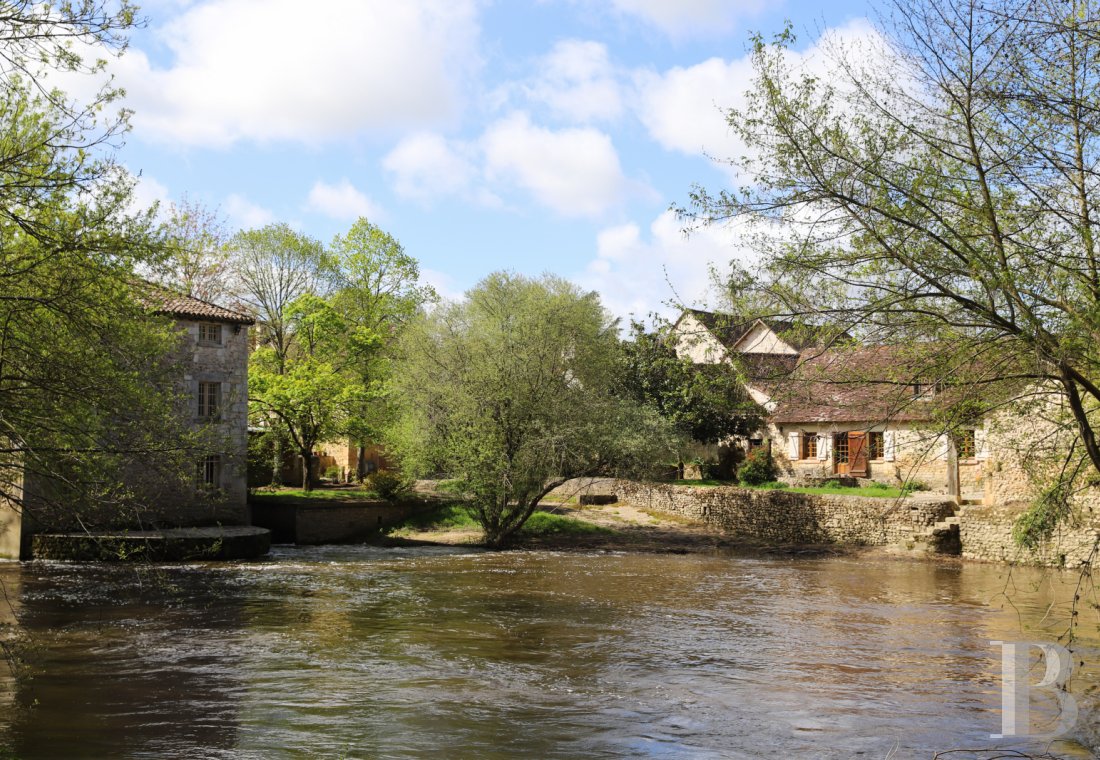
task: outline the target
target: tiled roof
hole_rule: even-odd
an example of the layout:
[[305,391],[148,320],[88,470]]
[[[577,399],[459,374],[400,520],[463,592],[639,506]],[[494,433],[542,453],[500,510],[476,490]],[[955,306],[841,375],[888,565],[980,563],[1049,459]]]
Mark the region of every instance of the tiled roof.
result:
[[194,297],[171,291],[155,284],[147,283],[141,298],[149,308],[159,313],[199,321],[206,321],[248,325],[254,324],[255,320],[251,316],[210,303]]
[[[975,388],[951,383],[954,378],[928,376],[929,358],[938,355],[933,344],[909,344],[905,345],[851,346],[830,349],[815,355],[804,353],[801,364],[787,379],[770,384],[766,392],[777,405],[770,416],[773,422],[780,424],[839,422],[883,423],[887,421],[927,422],[967,397]],[[916,395],[915,382],[922,383],[922,394]],[[943,366],[937,372],[947,372]]]

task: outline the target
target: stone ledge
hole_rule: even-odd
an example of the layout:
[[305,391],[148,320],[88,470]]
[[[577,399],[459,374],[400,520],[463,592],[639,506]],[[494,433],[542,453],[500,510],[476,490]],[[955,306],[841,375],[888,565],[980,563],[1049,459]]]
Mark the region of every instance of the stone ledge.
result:
[[32,558],[67,561],[194,561],[251,559],[265,554],[270,550],[271,534],[267,529],[253,526],[228,526],[224,527],[182,528],[147,531],[127,531],[36,534],[32,540]]

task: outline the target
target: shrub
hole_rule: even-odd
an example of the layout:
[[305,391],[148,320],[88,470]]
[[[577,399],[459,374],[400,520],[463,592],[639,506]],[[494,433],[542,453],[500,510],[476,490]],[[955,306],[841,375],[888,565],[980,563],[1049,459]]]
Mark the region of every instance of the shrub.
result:
[[336,465],[332,465],[325,470],[323,474],[324,478],[331,481],[336,482],[340,481],[341,471],[340,467]]
[[387,470],[380,470],[367,477],[366,482],[367,488],[380,498],[389,501],[405,495],[409,492],[411,485],[407,480],[398,474]]
[[919,480],[907,480],[903,486],[903,491],[907,492],[926,491],[931,490],[929,485]]
[[776,480],[777,475],[776,468],[767,451],[762,448],[751,451],[739,469],[739,479],[744,485],[756,486]]

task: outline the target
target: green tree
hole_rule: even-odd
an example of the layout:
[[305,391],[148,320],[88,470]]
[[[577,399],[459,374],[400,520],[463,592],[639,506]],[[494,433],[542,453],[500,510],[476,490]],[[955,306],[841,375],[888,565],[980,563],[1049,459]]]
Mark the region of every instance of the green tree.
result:
[[138,506],[119,474],[139,460],[154,463],[181,478],[192,448],[176,416],[175,374],[165,358],[176,343],[167,320],[153,316],[134,272],[159,265],[163,251],[149,229],[149,218],[127,215],[133,181],[115,165],[108,148],[126,129],[126,112],[109,113],[117,92],[107,87],[80,104],[49,86],[49,75],[58,71],[92,71],[102,65],[76,54],[85,47],[98,57],[120,51],[133,18],[131,8],[91,2],[71,4],[8,2],[0,21],[4,44],[0,50],[0,495],[23,508],[20,485],[23,476],[49,486],[38,493],[50,503],[34,505],[71,517],[88,505],[98,506],[100,515]]
[[462,303],[441,305],[409,327],[402,342],[402,355],[394,380],[402,411],[393,436],[394,446],[414,475],[440,468],[463,481],[489,545],[500,546],[517,532],[549,491],[575,477],[636,471],[660,460],[671,444],[671,432],[654,412],[617,394],[620,350],[616,323],[605,313],[595,293],[585,293],[563,280],[550,276],[534,279],[497,272],[468,292]]
[[765,258],[754,284],[790,314],[827,314],[867,339],[891,343],[929,341],[925,377],[952,377],[958,387],[971,386],[980,407],[984,385],[1014,378],[1035,398],[1046,397],[1031,414],[1054,420],[1050,431],[1034,438],[1040,447],[1055,439],[1063,461],[1051,469],[1054,479],[1070,478],[1077,485],[1048,492],[1070,494],[1100,472],[1100,252],[1097,241],[1100,140],[1100,40],[1096,31],[1100,9],[1094,2],[937,0],[895,1],[877,42],[860,47],[833,45],[831,74],[821,77],[791,59],[789,30],[770,43],[756,37],[751,57],[756,77],[744,108],[727,112],[730,126],[746,147],[745,156],[731,160],[745,187],[713,194],[697,187],[690,216],[706,224],[737,217],[758,222],[755,244]]
[[[294,337],[292,349],[286,357],[279,357],[273,345],[259,347],[251,354],[249,366],[249,396],[251,414],[290,438],[302,463],[302,488],[307,491],[313,488],[311,461],[317,444],[346,433],[356,412],[365,401],[367,390],[358,374],[348,371],[342,360],[346,356],[349,327],[328,301],[307,293],[289,305],[286,312],[288,330]],[[355,338],[361,342],[367,342],[362,334]]]
[[208,302],[225,305],[235,293],[224,222],[216,210],[212,211],[192,201],[186,200],[169,205],[159,231],[166,247],[164,263],[156,274],[156,280],[171,289]]
[[[695,365],[689,358],[678,356],[668,339],[667,330],[647,332],[643,323],[632,321],[630,340],[623,343],[623,359],[622,386],[625,394],[637,402],[653,408],[687,439],[703,444],[715,444],[734,436],[745,436],[761,428],[763,410],[752,399],[747,390],[739,368],[729,362]],[[677,447],[679,477],[683,477],[683,447]]]

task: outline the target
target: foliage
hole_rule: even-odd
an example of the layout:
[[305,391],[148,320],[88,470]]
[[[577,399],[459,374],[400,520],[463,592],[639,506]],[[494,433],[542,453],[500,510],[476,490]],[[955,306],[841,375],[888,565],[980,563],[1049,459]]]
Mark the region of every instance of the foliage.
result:
[[753,247],[764,253],[764,265],[754,273],[735,272],[730,283],[788,315],[830,314],[869,340],[924,347],[924,377],[952,380],[955,396],[982,399],[981,412],[1022,394],[1047,395],[1033,413],[1047,418],[1053,430],[1033,437],[1053,439],[1067,466],[1047,468],[1054,479],[1100,470],[1100,252],[1096,209],[1100,187],[1100,114],[1094,106],[1100,87],[1100,48],[1095,44],[1096,4],[1018,3],[1002,0],[976,4],[962,0],[896,1],[879,38],[860,47],[825,44],[831,69],[826,77],[796,62],[789,29],[770,43],[757,36],[751,53],[755,78],[744,108],[728,111],[728,122],[747,150],[730,161],[745,187],[716,194],[696,189],[692,217],[705,224],[737,218],[756,223]]
[[[270,430],[272,436],[289,438],[302,462],[308,462],[317,443],[343,436],[358,442],[378,435],[388,415],[389,347],[404,324],[435,294],[418,282],[419,266],[391,236],[360,218],[345,236],[336,236],[329,252],[319,243],[281,224],[237,234],[231,243],[244,298],[258,314],[261,346],[254,351],[250,363],[251,414]],[[309,471],[305,468],[304,488],[311,487]]]
[[391,534],[413,531],[435,531],[478,528],[479,524],[476,514],[472,506],[465,504],[448,504],[430,512],[416,514],[398,524],[392,526],[386,530]]
[[535,511],[525,523],[521,531],[522,535],[533,536],[566,535],[588,535],[612,533],[610,529],[590,522],[542,511]]
[[749,453],[739,468],[738,475],[741,482],[746,485],[755,486],[774,481],[777,476],[777,470],[767,450],[763,448],[757,448]]
[[171,289],[207,302],[226,305],[237,289],[233,283],[224,221],[216,211],[209,210],[194,202],[185,199],[177,204],[170,204],[159,231],[166,248],[165,262],[155,274],[156,281]]
[[[621,382],[624,395],[639,403],[651,407],[687,438],[699,443],[718,443],[732,436],[746,435],[758,429],[762,423],[762,410],[752,399],[737,368],[729,363],[695,365],[689,357],[679,357],[668,340],[667,331],[647,332],[643,324],[633,320],[631,324],[631,339],[623,344],[623,370]],[[684,454],[681,447],[680,456],[682,463]]]
[[1043,542],[1050,540],[1058,526],[1069,521],[1072,514],[1070,494],[1066,481],[1061,481],[1048,488],[1029,508],[1016,519],[1012,531],[1013,540],[1017,545],[1032,550],[1038,549]]
[[638,470],[655,462],[670,443],[669,431],[656,414],[623,397],[618,391],[619,343],[614,325],[593,293],[583,293],[566,281],[546,275],[537,280],[499,272],[480,282],[459,304],[443,304],[413,324],[403,338],[401,362],[394,375],[401,412],[391,434],[392,445],[413,474],[440,469],[462,481],[490,545],[500,545],[522,527],[544,495],[571,477]]
[[167,488],[186,488],[193,455],[208,443],[184,430],[177,413],[177,372],[168,358],[178,342],[168,320],[150,314],[145,288],[136,282],[135,272],[158,266],[163,253],[150,229],[149,215],[130,215],[132,180],[113,161],[108,149],[126,127],[126,113],[110,114],[109,105],[119,93],[105,87],[80,103],[47,85],[51,73],[99,70],[99,61],[81,58],[77,41],[95,58],[121,50],[133,19],[131,6],[95,3],[57,4],[7,3],[0,26],[5,41],[0,54],[0,453],[0,496],[22,506],[19,479],[26,475],[43,501],[34,508],[53,511],[61,520],[82,519],[87,524],[117,522],[142,502],[120,475],[141,460],[145,472]]
[[411,491],[411,485],[408,479],[402,477],[400,473],[385,470],[381,470],[371,474],[365,481],[366,487],[378,497],[385,500],[390,501],[398,499],[408,495]]

